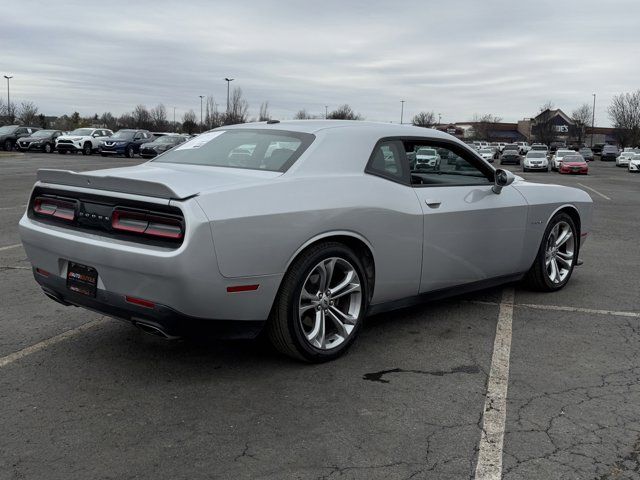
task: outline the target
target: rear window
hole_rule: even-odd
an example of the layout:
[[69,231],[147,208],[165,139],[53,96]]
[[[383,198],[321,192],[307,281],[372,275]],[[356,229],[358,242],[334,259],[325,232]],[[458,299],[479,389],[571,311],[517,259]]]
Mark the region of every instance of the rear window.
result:
[[166,153],[154,161],[162,163],[176,163],[222,167],[251,169],[284,172],[293,164],[315,139],[314,135],[306,133],[275,130],[255,129],[233,129],[229,130],[216,130],[204,133],[182,144],[178,147]]

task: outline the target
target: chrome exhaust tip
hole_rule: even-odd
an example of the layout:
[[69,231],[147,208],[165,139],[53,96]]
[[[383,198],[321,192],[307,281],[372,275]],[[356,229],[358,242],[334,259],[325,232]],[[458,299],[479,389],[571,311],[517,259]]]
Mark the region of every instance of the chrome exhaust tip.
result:
[[176,340],[182,337],[169,334],[166,330],[159,325],[149,321],[143,320],[133,320],[133,324],[139,329],[146,333],[157,336],[163,338],[167,340]]

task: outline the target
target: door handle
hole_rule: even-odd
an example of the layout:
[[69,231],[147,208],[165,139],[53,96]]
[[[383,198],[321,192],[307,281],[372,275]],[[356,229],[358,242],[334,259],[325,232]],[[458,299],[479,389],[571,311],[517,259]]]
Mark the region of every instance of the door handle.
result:
[[433,208],[439,208],[441,204],[441,201],[432,199],[425,199],[425,203],[426,203],[428,207]]

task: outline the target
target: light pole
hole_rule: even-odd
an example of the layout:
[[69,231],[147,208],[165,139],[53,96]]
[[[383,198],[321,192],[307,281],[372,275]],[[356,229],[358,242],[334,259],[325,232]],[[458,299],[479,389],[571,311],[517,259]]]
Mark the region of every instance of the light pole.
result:
[[200,108],[201,112],[200,119],[200,129],[202,133],[203,127],[203,104],[202,104],[204,96],[203,95],[199,95],[200,101]]
[[13,122],[13,118],[11,116],[10,92],[10,79],[14,77],[13,76],[4,75],[4,78],[8,79],[7,80],[7,115],[9,119],[9,122],[11,123]]
[[593,148],[594,129],[595,117],[595,110],[596,94],[594,93],[592,94],[593,98],[593,102],[592,117],[592,123],[591,142],[591,148]]
[[229,112],[230,100],[230,82],[234,80],[233,78],[226,78],[225,76],[225,80],[227,83],[227,105],[226,110],[227,114]]
[[438,113],[438,125],[442,124],[441,123],[441,118],[442,114],[440,113]]
[[325,105],[325,119],[329,118],[328,117],[328,105]]
[[400,123],[402,126],[403,122],[403,113],[405,100],[401,100],[401,114]]

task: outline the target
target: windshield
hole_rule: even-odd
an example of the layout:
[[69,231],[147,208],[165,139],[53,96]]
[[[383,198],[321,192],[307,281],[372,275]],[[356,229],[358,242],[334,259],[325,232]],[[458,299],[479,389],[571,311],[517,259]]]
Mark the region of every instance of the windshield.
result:
[[417,150],[417,155],[430,156],[434,156],[436,155],[436,151],[432,149],[426,148],[421,148]]
[[492,153],[494,152],[490,149],[484,148],[480,150],[479,153]]
[[312,142],[315,138],[313,134],[285,131],[261,129],[246,129],[216,130],[204,133],[195,138],[183,143],[160,157],[155,161],[163,163],[176,163],[285,172],[293,164]]
[[11,133],[17,129],[19,127],[15,126],[2,126],[4,127],[0,127],[0,134],[4,134]]
[[546,158],[546,154],[543,152],[539,152],[533,151],[528,154],[527,157],[532,158]]
[[556,157],[562,157],[568,155],[570,155],[576,153],[572,151],[558,150],[556,153]]
[[172,144],[177,143],[180,139],[182,137],[172,136],[161,136],[163,137],[156,138],[153,142],[153,143],[160,144]]
[[89,128],[80,128],[72,131],[69,135],[74,136],[88,136],[92,134],[93,133],[93,129]]
[[129,140],[133,138],[135,134],[135,131],[131,130],[120,130],[110,137],[111,140]]
[[47,137],[51,135],[54,131],[52,130],[40,130],[31,135],[33,137]]
[[584,161],[583,157],[582,157],[578,155],[565,155],[567,156],[563,157],[563,162],[572,163],[570,162],[577,163],[583,163]]

